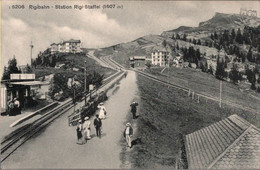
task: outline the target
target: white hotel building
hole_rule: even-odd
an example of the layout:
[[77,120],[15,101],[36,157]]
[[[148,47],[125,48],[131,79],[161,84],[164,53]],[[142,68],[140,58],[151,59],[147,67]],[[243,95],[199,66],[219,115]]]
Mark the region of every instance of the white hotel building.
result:
[[72,40],[64,41],[63,41],[59,43],[58,44],[54,43],[50,45],[51,47],[51,52],[52,54],[57,53],[80,53],[81,51],[81,42],[82,41],[78,40],[70,39]]
[[155,48],[154,48],[151,54],[152,65],[157,65],[163,67],[167,65],[168,64],[169,54],[165,48],[161,47],[157,47]]

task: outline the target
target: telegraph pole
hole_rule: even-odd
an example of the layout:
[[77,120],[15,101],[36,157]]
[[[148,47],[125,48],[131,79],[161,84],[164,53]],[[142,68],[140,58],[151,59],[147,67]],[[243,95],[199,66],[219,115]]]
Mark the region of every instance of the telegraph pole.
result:
[[84,62],[84,92],[85,100],[85,104],[86,106],[86,101],[87,103],[86,98],[86,59]]
[[31,56],[30,60],[31,58],[30,62],[31,68],[32,66],[32,50],[34,46],[33,45],[31,40],[31,46],[30,44],[31,52]]
[[221,109],[222,101],[222,80],[220,80],[220,97],[219,106]]

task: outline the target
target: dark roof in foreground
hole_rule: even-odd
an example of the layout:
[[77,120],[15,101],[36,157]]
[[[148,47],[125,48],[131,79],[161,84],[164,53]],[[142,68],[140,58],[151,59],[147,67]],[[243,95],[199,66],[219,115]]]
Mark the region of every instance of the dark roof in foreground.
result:
[[195,132],[190,134],[186,135],[185,140],[185,144],[188,164],[188,168],[195,169],[205,168],[220,169],[256,169],[260,169],[260,129],[251,124],[244,119],[236,115],[232,115],[227,118]]

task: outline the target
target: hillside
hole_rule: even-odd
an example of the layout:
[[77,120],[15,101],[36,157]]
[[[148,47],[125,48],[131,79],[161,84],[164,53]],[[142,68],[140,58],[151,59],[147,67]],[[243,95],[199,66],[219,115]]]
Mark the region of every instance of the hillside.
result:
[[212,18],[206,21],[202,22],[199,23],[198,27],[192,27],[180,26],[179,28],[167,31],[164,31],[161,35],[161,36],[166,37],[171,37],[173,33],[184,33],[195,34],[195,33],[199,34],[203,34],[216,31],[222,31],[226,29],[228,30],[242,28],[245,26],[255,27],[259,25],[260,25],[260,18],[253,18],[246,16],[242,16],[238,14],[232,14],[216,13]]

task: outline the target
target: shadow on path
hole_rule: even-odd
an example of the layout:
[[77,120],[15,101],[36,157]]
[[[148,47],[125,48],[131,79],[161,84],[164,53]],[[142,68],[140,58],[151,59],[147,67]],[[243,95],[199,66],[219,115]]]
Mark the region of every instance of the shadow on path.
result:
[[134,139],[131,143],[132,147],[135,145],[142,144],[141,138],[138,138]]

